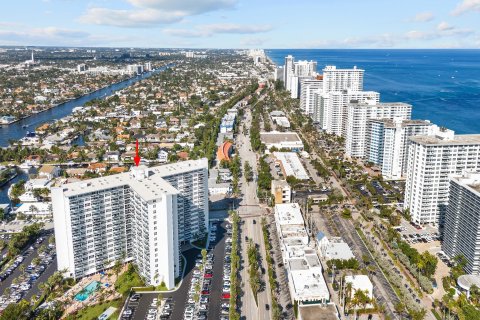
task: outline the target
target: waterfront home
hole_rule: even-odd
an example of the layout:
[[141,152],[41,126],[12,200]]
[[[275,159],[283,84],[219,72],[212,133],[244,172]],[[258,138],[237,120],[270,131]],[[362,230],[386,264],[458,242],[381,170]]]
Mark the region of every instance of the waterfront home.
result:
[[111,168],[110,167],[109,172],[114,173],[121,173],[129,171],[127,167],[123,167],[115,166]]
[[105,152],[104,159],[106,161],[119,161],[120,157],[120,153],[117,151],[110,151],[106,153]]
[[87,167],[88,171],[94,172],[99,174],[102,173],[106,172],[107,166],[105,163],[92,163]]
[[29,166],[39,166],[41,164],[42,160],[41,156],[37,155],[31,155],[27,157],[25,161],[25,164]]
[[160,163],[167,163],[168,161],[168,155],[169,155],[167,151],[162,149],[158,153],[157,158]]
[[40,178],[41,177],[44,177],[48,179],[49,180],[53,179],[59,176],[61,171],[59,167],[48,165],[43,165],[39,170],[38,174]]
[[21,214],[21,215],[30,216],[37,218],[48,218],[52,216],[52,207],[51,203],[47,202],[32,202],[30,203],[24,203],[22,204],[14,210],[14,213],[18,215]]
[[85,168],[70,168],[65,170],[68,176],[79,177],[83,177],[87,171],[87,169]]

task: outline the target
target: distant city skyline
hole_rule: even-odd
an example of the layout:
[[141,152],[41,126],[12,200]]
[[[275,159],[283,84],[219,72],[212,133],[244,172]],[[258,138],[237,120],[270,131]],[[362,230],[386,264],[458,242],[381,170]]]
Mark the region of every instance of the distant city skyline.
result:
[[250,48],[254,47],[273,48],[480,48],[480,0],[450,0],[444,1],[426,0],[421,2],[409,0],[398,2],[364,1],[311,1],[282,2],[243,0],[126,0],[120,1],[106,0],[88,1],[58,0],[25,0],[14,2],[3,2],[0,14],[0,45],[89,46],[131,47],[228,48]]

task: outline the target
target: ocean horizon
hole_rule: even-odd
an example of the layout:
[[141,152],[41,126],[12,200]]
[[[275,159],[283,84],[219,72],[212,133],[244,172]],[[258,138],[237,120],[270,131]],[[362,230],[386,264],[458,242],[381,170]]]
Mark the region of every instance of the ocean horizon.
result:
[[317,60],[317,71],[321,72],[325,65],[335,65],[339,68],[350,68],[354,66],[365,70],[364,83],[364,90],[378,91],[382,102],[403,102],[412,104],[412,119],[429,120],[433,123],[453,130],[458,134],[471,134],[480,133],[480,50],[476,49],[264,49],[267,55],[276,65],[283,65],[285,56],[291,54],[297,60]]

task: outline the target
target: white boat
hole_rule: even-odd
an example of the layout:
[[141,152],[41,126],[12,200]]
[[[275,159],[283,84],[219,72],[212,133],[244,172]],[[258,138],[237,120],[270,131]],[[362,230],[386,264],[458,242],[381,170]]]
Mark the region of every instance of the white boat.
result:
[[32,166],[29,164],[25,162],[21,164],[20,163],[19,168],[25,171],[28,171]]

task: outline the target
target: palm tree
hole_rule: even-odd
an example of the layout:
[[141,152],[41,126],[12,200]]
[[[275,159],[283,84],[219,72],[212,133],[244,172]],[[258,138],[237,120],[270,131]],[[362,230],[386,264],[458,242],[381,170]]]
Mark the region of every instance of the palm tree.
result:
[[348,282],[344,287],[345,291],[344,293],[344,297],[345,303],[344,301],[344,306],[351,300],[352,294],[353,284],[350,282]]
[[476,306],[479,302],[480,294],[480,288],[474,284],[470,287],[470,290],[469,297],[473,304],[474,303]]
[[401,316],[405,309],[405,304],[401,301],[397,303],[396,303],[394,307],[396,312]]

